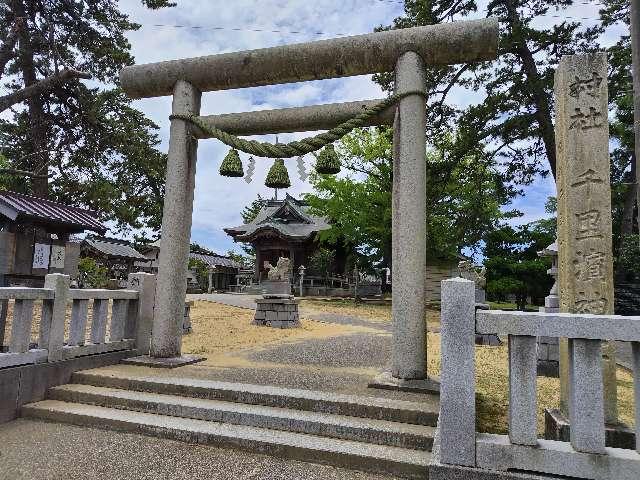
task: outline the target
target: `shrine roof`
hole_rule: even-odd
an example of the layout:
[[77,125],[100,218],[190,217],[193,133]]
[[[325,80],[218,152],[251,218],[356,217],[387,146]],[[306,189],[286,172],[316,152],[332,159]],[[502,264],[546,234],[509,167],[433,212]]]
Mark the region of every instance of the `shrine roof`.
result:
[[108,229],[98,220],[98,213],[91,210],[74,207],[42,198],[9,191],[0,191],[0,214],[15,222],[31,222],[47,226],[56,226],[70,232],[80,232],[88,230],[103,234]]
[[196,253],[190,253],[189,256],[190,258],[202,261],[209,267],[214,268],[219,266],[224,267],[238,269],[240,268],[240,264],[236,261],[230,258],[220,255],[208,255]]
[[102,237],[97,237],[89,236],[83,240],[83,245],[100,253],[109,257],[116,258],[147,261],[147,258],[132,247],[128,242],[121,240]]
[[262,233],[268,233],[277,235],[287,239],[300,241],[312,238],[317,232],[331,228],[326,218],[309,214],[309,206],[304,202],[287,195],[284,200],[267,200],[253,222],[234,227],[227,228],[223,230],[237,241],[251,241]]

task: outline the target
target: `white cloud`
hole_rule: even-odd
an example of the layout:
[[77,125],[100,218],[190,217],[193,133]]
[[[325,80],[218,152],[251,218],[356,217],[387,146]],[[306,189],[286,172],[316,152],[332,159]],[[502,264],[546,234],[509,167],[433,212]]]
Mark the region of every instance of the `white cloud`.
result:
[[[311,2],[304,0],[238,0],[227,2],[192,0],[179,1],[177,7],[155,11],[144,8],[139,0],[120,0],[121,9],[142,25],[141,29],[128,35],[137,64],[257,48],[329,38],[341,34],[358,34],[371,32],[375,26],[391,23],[392,19],[403,12],[401,2],[356,0],[316,0]],[[217,170],[228,148],[217,141],[207,140],[199,143],[192,235],[194,241],[223,252],[235,246],[221,228],[241,223],[240,210],[260,193],[264,197],[271,197],[273,192],[262,184],[271,164],[270,160],[257,158],[253,182],[248,185],[241,179],[231,179],[219,176]],[[207,93],[203,95],[202,114],[213,114],[377,98],[383,96],[381,89],[369,76]],[[526,189],[526,197],[517,200],[513,206],[526,214],[520,221],[531,221],[544,215],[544,200],[555,191],[552,182],[541,180],[535,185]],[[143,111],[161,127],[162,149],[168,149],[168,118],[171,106],[170,97],[136,100],[135,106]],[[297,195],[310,190],[310,185],[298,180],[296,163],[294,159],[285,161],[293,184],[289,194]],[[449,95],[460,106],[483,100],[480,93],[457,89]],[[595,5],[575,7],[567,14],[597,17],[597,9]],[[215,27],[274,30],[280,33],[220,30]],[[301,138],[302,134],[280,135],[280,141]],[[606,36],[606,42],[613,43],[620,34],[615,32]],[[480,11],[474,16],[483,17],[486,2],[482,0]],[[557,18],[540,18],[540,22],[557,22]],[[307,161],[308,169],[312,161],[310,157]],[[242,155],[246,167],[247,156]],[[177,29],[171,25],[184,25]],[[273,135],[266,140],[274,141]]]

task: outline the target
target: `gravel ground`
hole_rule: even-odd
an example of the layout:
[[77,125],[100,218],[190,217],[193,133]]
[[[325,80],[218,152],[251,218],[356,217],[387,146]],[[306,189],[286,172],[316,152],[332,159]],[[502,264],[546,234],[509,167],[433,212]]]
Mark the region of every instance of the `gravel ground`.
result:
[[251,479],[278,480],[283,479],[328,480],[393,480],[397,477],[364,473],[350,470],[238,451],[185,443],[134,434],[124,433],[67,425],[20,419],[0,426],[0,479],[29,480],[39,478],[49,480],[169,480],[204,480]]
[[329,367],[366,367],[383,369],[391,357],[391,337],[387,335],[365,334],[351,334],[353,335],[322,339],[315,339],[289,344],[284,344],[249,355],[251,361],[304,365],[313,365]]

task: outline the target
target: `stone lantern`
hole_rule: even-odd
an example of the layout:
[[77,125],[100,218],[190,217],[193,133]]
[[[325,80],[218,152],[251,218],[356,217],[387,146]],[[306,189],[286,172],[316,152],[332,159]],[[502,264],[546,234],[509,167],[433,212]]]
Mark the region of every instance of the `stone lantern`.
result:
[[546,271],[548,274],[553,277],[554,283],[547,297],[545,297],[545,306],[540,308],[540,312],[555,313],[559,312],[558,280],[557,282],[558,272],[558,250],[557,241],[537,253],[539,257],[551,257],[552,261],[552,267]]
[[[538,337],[537,344],[538,358],[537,365],[538,375],[553,377],[558,377],[559,373],[559,345],[558,338],[554,337]],[[559,312],[559,298],[558,283],[557,279],[558,275],[558,247],[557,241],[537,253],[539,257],[551,257],[552,261],[552,266],[546,272],[554,278],[554,283],[549,293],[545,298],[545,306],[540,308],[540,312],[551,313],[555,313]]]

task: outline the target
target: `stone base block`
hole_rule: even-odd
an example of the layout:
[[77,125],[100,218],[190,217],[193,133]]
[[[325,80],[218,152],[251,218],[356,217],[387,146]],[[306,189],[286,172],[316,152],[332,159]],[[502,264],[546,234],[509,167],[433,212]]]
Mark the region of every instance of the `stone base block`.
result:
[[[545,439],[562,441],[566,442],[570,442],[570,426],[568,418],[562,412],[557,409],[545,409]],[[635,433],[625,425],[605,425],[605,440],[606,446],[610,447],[635,450]]]
[[289,281],[279,281],[267,280],[262,282],[261,282],[260,286],[263,293],[270,294],[291,294],[291,286]]
[[131,357],[124,360],[121,363],[125,364],[150,367],[155,368],[165,368],[170,369],[197,363],[206,360],[206,358],[198,355],[183,355],[179,357],[161,358],[157,358],[146,355],[143,356]]
[[300,327],[300,321],[281,321],[277,320],[269,321],[264,321],[254,321],[253,323],[254,325],[285,329],[288,328],[296,328]]
[[440,390],[440,385],[438,381],[432,378],[418,379],[402,379],[394,377],[390,372],[383,372],[375,377],[368,385],[369,388],[375,388],[389,390],[393,390],[417,393],[437,394]]
[[264,295],[262,299],[256,299],[256,308],[253,325],[266,326],[276,328],[295,328],[300,326],[298,307],[298,300],[295,300],[293,296],[287,295],[269,294],[271,295]]

